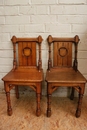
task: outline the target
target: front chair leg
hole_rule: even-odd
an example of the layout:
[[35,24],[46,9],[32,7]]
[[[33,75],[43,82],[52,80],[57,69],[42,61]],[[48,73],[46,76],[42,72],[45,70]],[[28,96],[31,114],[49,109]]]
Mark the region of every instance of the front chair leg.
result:
[[37,106],[36,113],[37,116],[40,116],[41,112],[40,104],[41,94],[42,93],[38,94],[40,93],[36,93]]
[[79,99],[77,108],[76,112],[76,116],[77,118],[80,117],[81,113],[81,108],[82,102],[83,94],[79,94]]
[[12,111],[10,98],[10,92],[6,92],[7,102],[7,112],[10,117],[12,115]]
[[51,115],[51,94],[47,94],[47,117],[50,117]]
[[84,88],[82,89],[83,88],[79,88],[79,95],[78,104],[76,112],[76,116],[77,118],[80,117],[81,113],[82,100],[83,98]]

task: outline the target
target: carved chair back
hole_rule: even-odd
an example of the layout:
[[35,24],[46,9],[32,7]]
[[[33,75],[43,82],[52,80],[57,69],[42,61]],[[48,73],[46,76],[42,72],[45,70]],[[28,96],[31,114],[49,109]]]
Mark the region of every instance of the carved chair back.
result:
[[[12,40],[13,44],[13,50],[14,54],[13,67],[14,69],[18,67],[38,67],[39,71],[40,70],[42,65],[41,56],[41,47],[42,37],[40,36],[37,38],[16,38],[14,35],[11,40]],[[36,55],[37,54],[36,49],[36,44],[37,42],[39,46],[38,51],[38,56]],[[37,60],[35,59],[38,57],[38,64],[37,65]]]
[[[74,53],[74,58],[73,67],[76,71],[77,69],[77,45],[79,41],[79,37],[77,35],[73,38],[53,38],[50,34],[48,38],[48,40],[47,38],[49,45],[49,55],[48,66],[48,70],[53,67],[53,68],[60,67],[72,67],[72,44],[74,43],[75,50]],[[53,66],[52,63],[52,55],[51,57],[52,53],[51,55],[52,52],[51,45],[53,42]]]

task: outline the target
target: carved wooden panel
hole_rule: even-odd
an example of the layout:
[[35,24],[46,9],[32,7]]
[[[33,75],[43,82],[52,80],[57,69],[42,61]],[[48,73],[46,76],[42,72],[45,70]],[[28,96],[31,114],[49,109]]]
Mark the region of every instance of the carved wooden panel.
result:
[[54,52],[53,53],[53,65],[54,67],[61,66],[59,67],[64,66],[62,67],[67,66],[69,67],[72,66],[72,42],[54,42],[53,47]]
[[36,43],[34,42],[19,42],[18,45],[18,58],[19,56],[18,60],[19,58],[19,64],[18,62],[19,66],[36,66]]

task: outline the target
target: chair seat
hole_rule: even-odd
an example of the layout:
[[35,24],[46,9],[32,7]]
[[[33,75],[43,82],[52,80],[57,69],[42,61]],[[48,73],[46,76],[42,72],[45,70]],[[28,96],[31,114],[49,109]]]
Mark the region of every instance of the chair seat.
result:
[[50,82],[65,83],[86,83],[86,80],[82,74],[78,71],[77,72],[72,68],[62,68],[56,69],[58,68],[54,69],[51,69],[51,71],[47,71],[46,76],[46,81],[50,83]]
[[24,69],[25,68],[19,69],[19,68],[14,71],[12,69],[4,78],[3,76],[3,81],[14,81],[27,82],[41,82],[43,79],[43,70],[39,71],[35,68],[36,69],[28,69],[30,68],[26,69],[28,68]]

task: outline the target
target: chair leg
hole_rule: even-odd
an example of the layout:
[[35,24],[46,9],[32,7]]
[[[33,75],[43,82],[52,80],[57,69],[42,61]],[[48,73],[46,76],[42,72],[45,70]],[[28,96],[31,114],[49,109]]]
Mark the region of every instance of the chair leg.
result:
[[41,82],[41,100],[42,98],[42,90],[43,82]]
[[40,93],[36,93],[37,104],[36,115],[39,116],[40,116],[41,112],[40,105],[41,93],[39,94]]
[[8,84],[5,83],[4,87],[5,87],[6,96],[7,100],[7,112],[10,117],[12,114],[11,102],[10,97],[10,89],[8,85]]
[[41,86],[41,90],[40,99],[42,99],[42,83]]
[[19,95],[18,86],[15,86],[15,88],[16,98],[19,99]]
[[10,92],[6,92],[7,102],[7,112],[10,117],[12,115],[12,111],[10,98]]
[[51,115],[51,97],[52,95],[51,94],[47,94],[47,117],[50,117]]
[[72,86],[72,90],[70,98],[72,101],[74,98],[74,92],[75,90]]
[[76,112],[76,114],[75,114],[77,118],[80,117],[81,113],[81,108],[82,104],[83,94],[84,92],[82,88],[80,88],[79,96],[77,109]]

